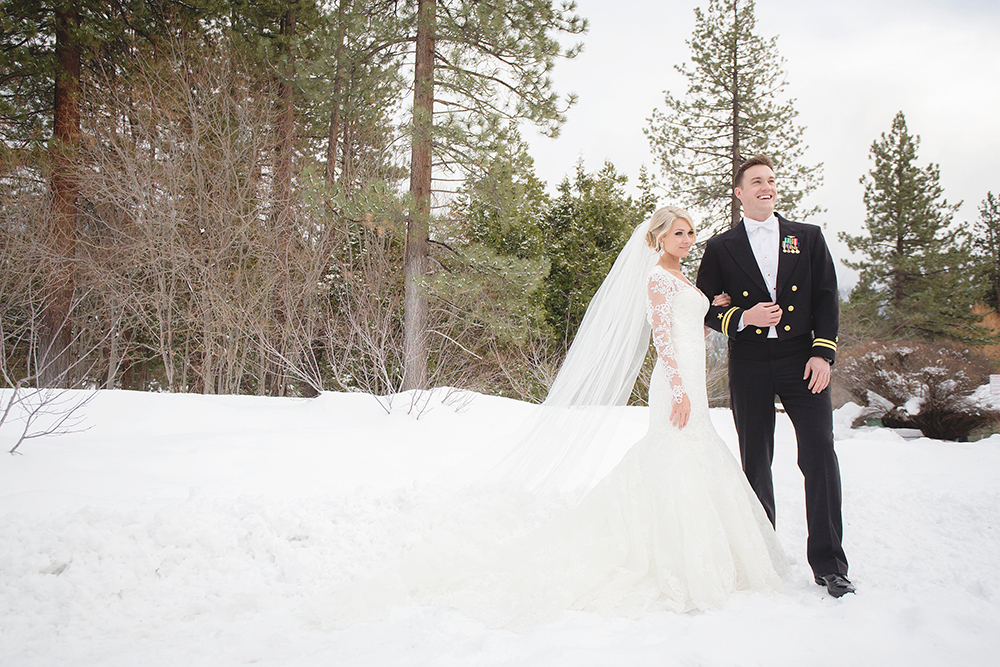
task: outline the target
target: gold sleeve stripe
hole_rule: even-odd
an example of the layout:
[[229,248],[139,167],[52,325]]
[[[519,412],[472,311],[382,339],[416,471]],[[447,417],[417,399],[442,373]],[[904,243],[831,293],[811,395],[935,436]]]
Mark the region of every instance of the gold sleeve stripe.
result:
[[737,307],[732,307],[724,315],[721,327],[723,333],[729,335],[730,320],[734,312],[738,311],[740,309]]
[[818,346],[826,347],[835,351],[837,350],[837,343],[828,339],[820,338],[815,338],[813,342],[813,347]]

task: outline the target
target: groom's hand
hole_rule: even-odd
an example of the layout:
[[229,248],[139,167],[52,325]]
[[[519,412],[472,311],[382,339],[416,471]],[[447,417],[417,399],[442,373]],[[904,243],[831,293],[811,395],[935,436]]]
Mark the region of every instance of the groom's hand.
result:
[[821,357],[811,357],[807,363],[803,379],[809,381],[809,389],[815,394],[822,392],[828,386],[831,376],[831,367],[829,362],[825,359]]
[[745,326],[771,327],[777,325],[781,318],[783,312],[780,306],[773,302],[760,302],[744,312],[742,318]]

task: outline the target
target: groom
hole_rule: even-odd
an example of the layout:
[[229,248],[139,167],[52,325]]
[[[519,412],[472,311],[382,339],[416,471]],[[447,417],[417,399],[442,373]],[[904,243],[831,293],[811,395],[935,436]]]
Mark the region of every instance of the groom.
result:
[[838,460],[834,450],[831,397],[828,386],[837,347],[839,312],[835,267],[819,226],[789,221],[774,213],[777,191],[773,162],[766,155],[748,159],[736,173],[734,193],[742,204],[744,220],[735,227],[708,240],[698,272],[697,287],[710,299],[725,291],[733,299],[729,306],[711,306],[705,324],[729,336],[729,373],[731,401],[744,471],[773,525],[776,517],[771,469],[773,454],[775,418],[774,397],[778,396],[795,429],[798,449],[798,465],[804,476],[808,530],[807,557],[817,582],[836,598],[856,590],[846,576],[849,567],[842,546],[841,486]]

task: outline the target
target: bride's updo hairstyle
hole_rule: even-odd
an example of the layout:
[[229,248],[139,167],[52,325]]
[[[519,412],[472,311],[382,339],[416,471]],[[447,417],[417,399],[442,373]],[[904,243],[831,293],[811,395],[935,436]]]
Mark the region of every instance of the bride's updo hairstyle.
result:
[[676,219],[681,218],[688,222],[694,230],[695,228],[692,217],[686,210],[677,206],[669,205],[656,210],[653,214],[651,218],[645,239],[647,246],[655,250],[659,250],[658,238],[670,229]]

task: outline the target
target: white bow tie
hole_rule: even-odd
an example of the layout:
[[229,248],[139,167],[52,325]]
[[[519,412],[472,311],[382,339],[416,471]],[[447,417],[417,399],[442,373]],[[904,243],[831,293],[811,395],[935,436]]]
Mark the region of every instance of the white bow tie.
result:
[[761,230],[772,231],[776,231],[777,227],[777,220],[772,216],[764,221],[758,221],[746,218],[744,218],[744,223],[748,234],[753,234]]

